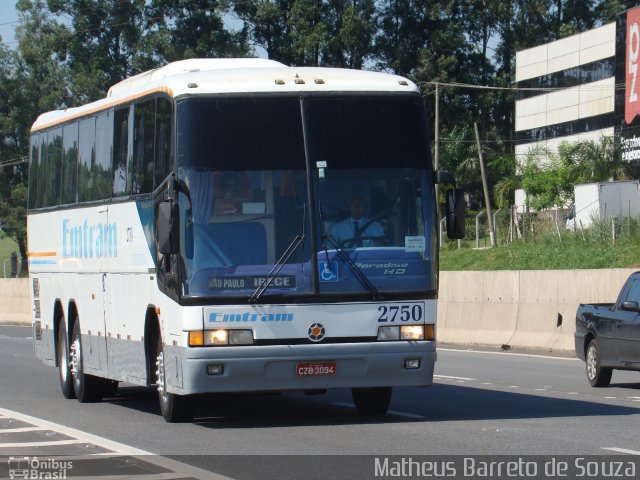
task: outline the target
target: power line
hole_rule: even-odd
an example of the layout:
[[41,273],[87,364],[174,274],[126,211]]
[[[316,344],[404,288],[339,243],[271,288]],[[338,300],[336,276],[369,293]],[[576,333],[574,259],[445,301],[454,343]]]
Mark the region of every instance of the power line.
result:
[[14,166],[25,163],[28,163],[29,157],[25,155],[26,156],[17,157],[12,159],[0,160],[0,167],[7,167]]

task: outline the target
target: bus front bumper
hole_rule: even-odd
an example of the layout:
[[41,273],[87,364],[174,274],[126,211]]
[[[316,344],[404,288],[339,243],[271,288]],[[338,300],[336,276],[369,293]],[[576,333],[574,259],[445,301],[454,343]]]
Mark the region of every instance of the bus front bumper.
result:
[[[179,394],[194,394],[224,392],[249,392],[371,387],[406,386],[428,386],[432,384],[437,345],[432,341],[411,342],[383,342],[261,346],[184,348],[178,347],[167,347],[166,379],[169,392]],[[298,368],[300,364],[332,365],[336,368],[330,374],[301,375]]]

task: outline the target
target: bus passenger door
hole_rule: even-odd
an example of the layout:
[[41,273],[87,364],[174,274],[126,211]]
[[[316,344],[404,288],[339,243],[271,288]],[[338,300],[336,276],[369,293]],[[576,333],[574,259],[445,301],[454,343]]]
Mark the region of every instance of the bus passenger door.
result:
[[[106,343],[107,331],[105,323],[105,298],[106,284],[104,259],[96,249],[95,253],[97,261],[97,273],[98,290],[95,301],[97,308],[93,310],[96,313],[94,318],[89,318],[81,312],[81,316],[80,320],[83,333],[87,335],[89,345],[84,345],[86,367],[91,371],[88,373],[107,374],[107,354]],[[100,236],[103,226],[107,224],[107,208],[103,207],[97,211],[97,236]],[[99,243],[96,237],[96,242],[93,248],[99,249]]]

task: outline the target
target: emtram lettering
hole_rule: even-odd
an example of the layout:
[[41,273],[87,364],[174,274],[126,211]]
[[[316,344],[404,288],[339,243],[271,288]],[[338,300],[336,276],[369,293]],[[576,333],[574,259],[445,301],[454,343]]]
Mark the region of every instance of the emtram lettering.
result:
[[89,224],[86,218],[81,224],[73,225],[70,220],[65,218],[62,222],[62,245],[63,257],[68,258],[90,258],[117,257],[117,227],[115,223],[107,224]]

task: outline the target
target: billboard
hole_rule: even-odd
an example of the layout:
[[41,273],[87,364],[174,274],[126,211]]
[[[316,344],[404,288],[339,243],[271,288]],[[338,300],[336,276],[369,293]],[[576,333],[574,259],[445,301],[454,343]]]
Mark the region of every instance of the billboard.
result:
[[616,23],[616,85],[625,85],[624,89],[616,89],[615,98],[615,111],[616,125],[615,132],[620,141],[622,159],[631,162],[640,162],[640,6],[617,15]]

